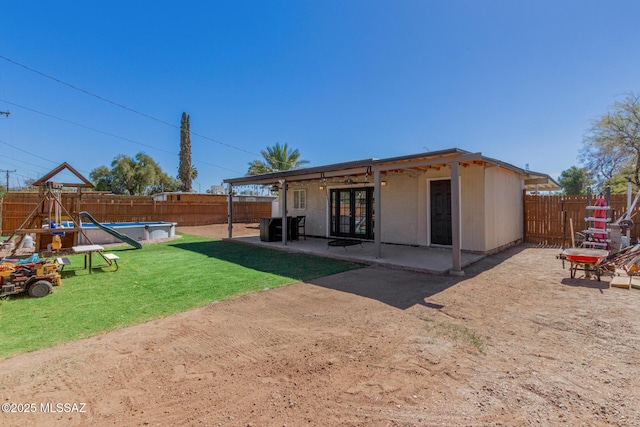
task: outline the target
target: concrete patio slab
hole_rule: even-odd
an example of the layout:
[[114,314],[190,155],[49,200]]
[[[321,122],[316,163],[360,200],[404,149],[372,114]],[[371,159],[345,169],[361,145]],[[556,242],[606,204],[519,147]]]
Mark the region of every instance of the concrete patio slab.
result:
[[[250,236],[225,239],[243,243],[257,245],[290,252],[297,252],[373,265],[439,274],[448,274],[453,267],[452,252],[450,248],[440,248],[387,244],[382,245],[382,258],[376,258],[375,253],[374,243],[363,241],[361,245],[345,246],[328,246],[331,239],[307,237],[307,239],[288,241],[286,245],[281,242],[267,242],[261,241],[259,236]],[[478,261],[485,255],[462,252],[462,268]]]

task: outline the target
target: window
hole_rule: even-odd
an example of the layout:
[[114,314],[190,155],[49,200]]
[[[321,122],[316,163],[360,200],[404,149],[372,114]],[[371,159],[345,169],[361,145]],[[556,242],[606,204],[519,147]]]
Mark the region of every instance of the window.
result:
[[304,190],[294,190],[293,193],[293,209],[306,210],[306,190],[302,189]]

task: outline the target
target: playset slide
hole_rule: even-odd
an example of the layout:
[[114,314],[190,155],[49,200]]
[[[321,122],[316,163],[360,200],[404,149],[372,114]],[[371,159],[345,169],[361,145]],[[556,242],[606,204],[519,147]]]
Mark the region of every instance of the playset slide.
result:
[[124,234],[120,233],[112,228],[106,226],[102,224],[97,221],[88,213],[83,211],[79,213],[80,217],[86,218],[88,220],[100,229],[120,240],[138,249],[142,249],[142,245],[137,241]]

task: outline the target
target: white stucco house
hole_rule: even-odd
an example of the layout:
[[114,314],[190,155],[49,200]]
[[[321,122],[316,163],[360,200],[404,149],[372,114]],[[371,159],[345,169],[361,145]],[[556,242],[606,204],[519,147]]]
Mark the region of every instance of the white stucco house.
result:
[[[373,241],[380,256],[382,243],[421,246],[443,246],[452,248],[453,272],[460,270],[460,251],[488,254],[521,241],[523,237],[523,197],[526,190],[559,190],[559,185],[546,174],[528,171],[483,155],[455,148],[384,159],[369,159],[223,180],[231,187],[245,185],[268,185],[278,189],[286,210],[280,209],[281,216],[306,216],[306,234],[318,237],[360,239]],[[233,213],[229,211],[231,225]],[[233,234],[229,226],[229,238]]]

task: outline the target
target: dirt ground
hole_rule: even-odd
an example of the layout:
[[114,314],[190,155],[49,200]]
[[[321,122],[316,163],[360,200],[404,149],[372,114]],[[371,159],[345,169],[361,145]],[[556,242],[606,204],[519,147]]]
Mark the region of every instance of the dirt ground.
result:
[[[438,276],[374,267],[366,268],[212,304],[205,307],[114,332],[0,361],[0,393],[4,409],[29,410],[33,413],[0,413],[0,425],[31,426],[127,425],[198,426],[415,426],[640,425],[640,290],[609,288],[607,282],[572,278],[555,257],[560,250],[520,246],[486,258],[467,269],[464,277]],[[215,227],[205,227],[204,235],[216,236]]]
[[[177,227],[176,231],[187,234],[213,238],[224,238],[228,237],[228,224],[212,224],[214,225],[196,226],[187,226]],[[259,235],[259,223],[252,223],[248,224],[233,224],[233,237],[255,236]]]

